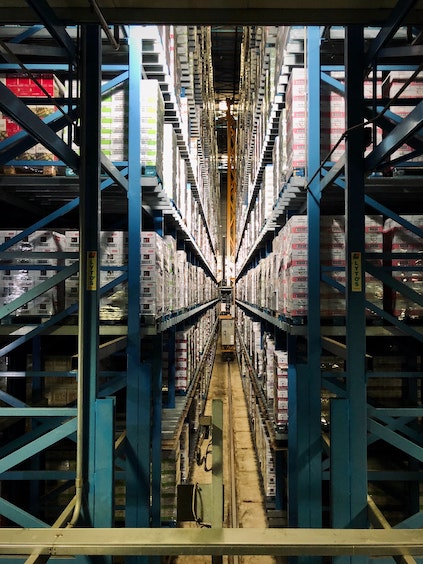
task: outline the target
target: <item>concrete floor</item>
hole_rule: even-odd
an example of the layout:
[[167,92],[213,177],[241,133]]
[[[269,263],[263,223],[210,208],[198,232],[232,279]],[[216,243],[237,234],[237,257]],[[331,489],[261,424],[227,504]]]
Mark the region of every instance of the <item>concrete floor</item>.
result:
[[[239,527],[246,528],[266,527],[267,523],[262,492],[259,479],[257,462],[250,431],[248,415],[238,365],[235,361],[230,364],[231,372],[233,421],[235,442],[235,464]],[[221,356],[218,349],[213,369],[205,415],[212,415],[212,399],[221,399],[223,403],[224,427],[223,437],[224,467],[223,471],[225,491],[229,491],[229,461],[224,458],[229,451],[228,440],[229,417],[228,402],[228,363],[221,360]],[[234,560],[240,564],[275,564],[280,561],[272,557],[264,556],[244,556]],[[174,561],[178,564],[196,564],[213,562],[211,557],[197,556],[180,556]],[[196,466],[192,482],[205,483],[211,482],[211,472],[206,472],[203,466]],[[229,496],[226,496],[224,506],[224,526],[228,527],[229,501]],[[223,557],[223,563],[231,562],[228,557]],[[199,525],[188,523],[184,525],[194,527]],[[205,443],[202,448],[203,454],[207,446]],[[209,455],[208,467],[212,461]]]

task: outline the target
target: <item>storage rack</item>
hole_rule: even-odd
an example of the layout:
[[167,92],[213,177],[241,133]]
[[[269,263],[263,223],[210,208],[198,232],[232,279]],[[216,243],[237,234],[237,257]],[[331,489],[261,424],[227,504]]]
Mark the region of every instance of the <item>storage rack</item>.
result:
[[[350,296],[351,292],[347,292],[350,299],[347,310],[347,325],[340,327],[321,327],[320,313],[318,309],[319,297],[316,293],[316,280],[320,280],[321,274],[320,262],[309,264],[309,304],[307,325],[299,327],[287,319],[279,319],[268,309],[239,303],[248,310],[254,310],[255,315],[277,330],[277,337],[286,336],[287,348],[291,358],[289,379],[298,399],[295,407],[300,416],[301,426],[288,425],[288,439],[292,455],[288,471],[290,479],[290,524],[302,526],[321,526],[323,507],[320,501],[323,481],[327,478],[330,467],[333,492],[358,490],[357,507],[350,508],[346,500],[339,498],[337,507],[332,508],[334,522],[348,526],[357,514],[367,513],[368,500],[364,498],[364,492],[367,488],[367,475],[363,476],[363,444],[367,431],[360,426],[367,416],[362,410],[367,405],[363,396],[364,376],[370,376],[362,366],[352,368],[355,353],[358,358],[364,358],[363,342],[354,343],[354,336],[398,336],[404,329],[404,325],[393,319],[385,317],[394,326],[364,327],[363,314],[365,307],[362,295],[359,304],[357,296]],[[298,472],[300,465],[300,453],[304,450],[309,453],[316,442],[320,443],[321,433],[321,361],[320,346],[323,337],[325,347],[344,360],[347,356],[348,373],[355,379],[358,389],[336,387],[335,392],[339,401],[334,402],[334,412],[331,416],[337,418],[337,429],[347,429],[350,439],[345,460],[340,460],[345,453],[343,446],[333,441],[329,444],[324,442],[320,451],[312,456],[314,472],[307,475]],[[314,178],[312,172],[320,167],[320,155],[312,154],[308,158],[309,172],[305,181],[300,180],[294,187],[291,203],[296,203],[295,194],[302,195],[301,205],[304,205],[304,193],[307,193],[307,210],[309,218],[310,248],[315,249],[316,235],[321,211],[313,205],[313,198],[319,202],[321,192],[334,194],[333,185],[341,182],[345,164],[320,170],[325,178]],[[420,446],[411,440],[413,434],[407,427],[403,418],[401,433],[408,433],[406,439],[396,431],[397,425],[387,411],[382,416],[389,430],[383,434],[385,438],[390,438],[397,446],[407,444],[407,454],[412,454],[413,458],[420,459]],[[319,108],[320,82],[321,61],[311,59],[319,50],[310,48],[308,65],[310,93],[310,109]],[[400,138],[404,139],[401,129],[394,130],[387,137],[387,141],[376,148],[367,162],[369,171],[377,170],[376,162],[380,161],[382,152],[398,143]],[[258,251],[252,251],[240,269],[240,276],[261,255],[265,256],[269,252],[270,244],[268,239],[259,235],[257,241]],[[380,475],[371,474],[374,479],[405,478],[416,484],[420,474],[416,471]],[[319,146],[317,121],[321,117],[310,111],[309,130],[316,142],[313,147]],[[282,201],[283,209],[271,212],[275,220],[270,229],[278,229],[285,219],[283,215],[289,207]],[[384,32],[395,28],[396,20],[374,38],[374,54],[383,44]],[[395,191],[404,188],[404,179],[383,179],[379,182],[385,186],[393,185]],[[321,42],[320,30],[311,28],[307,40],[315,46]],[[356,484],[341,483],[351,467],[357,469]],[[307,337],[309,354],[307,359],[298,358],[298,352],[303,342],[303,336]],[[350,84],[359,79],[353,75],[353,65],[349,59],[344,67]],[[353,169],[360,170],[361,161],[352,163],[352,155],[348,151],[346,160],[348,173]],[[420,411],[402,409],[396,411],[399,417],[418,416]],[[408,325],[406,329],[416,341],[421,341],[419,328]],[[363,180],[358,173],[356,179],[347,178],[347,185],[361,186]],[[379,423],[371,421],[371,430],[374,436],[383,432]],[[420,513],[416,512],[407,522],[413,526],[419,526]],[[405,375],[418,379],[421,370],[400,372],[401,378]],[[406,118],[401,122],[406,133],[412,133],[411,120]],[[352,213],[349,207],[347,215],[355,213],[355,218],[364,221],[363,209],[356,209]],[[416,506],[419,495],[414,487],[410,499],[410,505]],[[333,374],[324,374],[326,387],[332,388]],[[365,188],[377,187],[379,178],[370,178]],[[348,407],[354,416],[351,421],[344,418]],[[322,452],[326,456],[330,447],[331,458],[325,458],[322,465]],[[349,34],[347,44],[358,39]],[[289,180],[281,192],[289,191]],[[348,230],[349,234],[356,230],[360,236],[360,228]],[[413,182],[406,179],[405,184],[407,188]],[[302,498],[299,493],[307,493],[307,499]],[[360,453],[353,449],[359,443]],[[412,125],[420,126],[419,118]],[[364,249],[363,241],[358,241],[359,246]],[[360,43],[358,52],[365,51]],[[109,174],[117,174],[109,167]],[[318,250],[310,256],[318,257]],[[401,23],[400,16],[396,15],[397,22]],[[411,46],[408,53],[414,52]],[[363,146],[361,138],[358,145]],[[328,336],[336,338],[329,341]],[[313,378],[306,378],[311,373]],[[300,189],[307,186],[306,191]]]
[[[285,177],[279,177],[271,208],[262,214],[258,195],[264,190],[263,170],[277,161],[264,149],[254,156],[248,143],[238,145],[248,165],[237,183],[240,188],[239,211],[243,220],[239,228],[237,274],[237,300],[240,323],[240,362],[250,380],[251,416],[255,428],[261,428],[271,447],[277,484],[282,485],[286,477],[287,500],[282,486],[267,500],[268,506],[288,509],[288,526],[311,527],[331,526],[344,527],[413,527],[421,522],[421,477],[415,471],[421,463],[421,446],[414,432],[421,414],[420,313],[412,319],[400,319],[389,301],[393,294],[408,297],[410,309],[420,311],[421,295],[416,284],[413,291],[395,275],[395,260],[415,261],[417,254],[396,255],[384,234],[384,248],[372,253],[364,239],[366,214],[374,214],[411,230],[416,251],[421,252],[421,228],[404,215],[412,211],[421,212],[418,193],[421,187],[419,140],[413,135],[421,126],[420,113],[421,93],[415,83],[413,95],[401,96],[393,103],[392,96],[371,76],[395,81],[396,71],[404,71],[407,78],[420,69],[413,64],[413,38],[402,25],[407,9],[396,9],[386,27],[360,30],[352,28],[279,28],[274,71],[276,82],[265,93],[256,87],[257,100],[246,101],[245,116],[253,116],[250,131],[261,139],[251,145],[277,146],[277,135],[288,134],[281,126],[288,101],[287,87],[298,69],[307,94],[301,116],[307,116],[296,137],[307,136],[303,167],[285,168]],[[272,270],[280,252],[273,247],[292,217],[306,213],[307,280],[305,314],[286,314],[276,302],[278,297],[260,294],[260,284],[270,289],[269,276],[277,283],[277,271]],[[365,270],[383,289],[383,303],[351,286],[352,264],[345,259],[346,284],[336,283],[332,270],[321,259],[321,229],[325,215],[345,217],[345,257],[360,252],[360,280]],[[263,372],[266,335],[273,337],[273,346],[287,352],[287,422],[283,427],[276,423],[274,405],[267,395],[269,377],[276,378],[276,372]],[[321,138],[328,89],[345,104],[346,124],[332,142],[330,155]],[[326,319],[321,307],[321,294],[326,285],[337,288],[345,309],[339,318]],[[261,43],[263,74],[271,43],[265,39]],[[367,120],[374,132],[370,146],[361,125]],[[399,262],[409,271],[419,272],[416,262]],[[247,69],[256,55],[253,49],[249,61],[243,63],[246,80],[250,79]],[[266,450],[258,449],[262,465],[266,467]],[[251,332],[245,336],[246,315],[250,318]],[[364,100],[361,94],[364,80],[369,80]],[[259,33],[255,32],[256,50],[260,49]],[[383,460],[383,452],[389,452],[390,461]],[[279,130],[275,133],[275,117],[279,119]],[[387,356],[383,354],[384,346],[392,352]],[[408,80],[402,77],[397,90]],[[276,58],[283,54],[283,65]]]
[[[23,47],[32,42],[32,56],[23,60],[32,77],[49,76],[68,87],[48,98],[48,105],[64,107],[47,118],[49,127],[32,113],[26,104],[45,104],[45,94],[21,98],[2,83],[1,111],[19,124],[23,130],[1,143],[2,187],[21,194],[15,202],[23,206],[20,229],[2,241],[2,261],[15,261],[45,259],[47,254],[15,247],[37,230],[76,228],[77,246],[70,252],[61,247],[48,255],[56,274],[0,310],[3,359],[1,416],[3,424],[2,471],[2,519],[24,527],[63,524],[73,519],[75,500],[71,496],[79,462],[88,487],[81,515],[84,522],[107,527],[122,522],[127,526],[174,524],[176,513],[176,485],[188,477],[185,453],[192,451],[198,438],[198,419],[204,407],[216,347],[218,298],[216,272],[217,201],[217,158],[212,127],[214,111],[210,62],[210,36],[207,29],[194,26],[120,28],[119,51],[114,52],[97,26],[88,26],[80,39],[76,28],[62,29],[63,61],[43,64],[36,60],[46,43],[51,58],[56,47],[47,27],[1,27],[2,39]],[[201,271],[203,293],[165,311],[140,312],[142,284],[140,251],[149,251],[143,240],[145,235],[172,242],[172,252],[183,258],[193,276]],[[155,79],[163,99],[165,124],[171,124],[177,152],[186,171],[184,190],[192,194],[190,213],[183,209],[174,185],[166,186],[159,170],[140,163],[140,109],[144,85]],[[104,269],[98,232],[107,234],[112,230],[128,241],[127,258],[107,268],[115,273],[104,287],[93,286],[80,294],[79,322],[76,326],[76,303],[48,315],[14,316],[18,307],[79,273],[79,285],[87,289],[86,267],[97,266],[96,279]],[[116,92],[129,103],[132,112],[127,124],[121,115],[121,156],[94,153],[99,139],[92,133],[109,124],[98,112]],[[175,359],[178,331],[187,335],[193,365],[185,387],[179,392],[176,385],[175,362],[170,362],[165,374],[164,356]],[[98,319],[98,300],[126,291],[128,309],[115,318]],[[17,157],[34,146],[34,139],[51,150],[47,159],[29,162]],[[83,417],[88,444],[84,438],[82,463],[75,434]],[[10,77],[23,74],[14,57],[0,69]],[[96,250],[101,267],[84,259],[86,249]],[[84,411],[81,416],[74,403],[82,373],[87,375],[77,394]],[[49,381],[62,396],[61,401],[48,395]],[[77,43],[81,49],[78,65],[75,51]],[[98,193],[88,189],[102,182]],[[140,475],[150,477],[140,486]],[[179,74],[171,69],[171,65],[178,65]],[[101,161],[102,172],[94,165]],[[75,124],[70,125],[65,110]],[[33,224],[34,214],[41,218]],[[72,264],[63,268],[66,259]],[[23,485],[31,481],[28,491]]]

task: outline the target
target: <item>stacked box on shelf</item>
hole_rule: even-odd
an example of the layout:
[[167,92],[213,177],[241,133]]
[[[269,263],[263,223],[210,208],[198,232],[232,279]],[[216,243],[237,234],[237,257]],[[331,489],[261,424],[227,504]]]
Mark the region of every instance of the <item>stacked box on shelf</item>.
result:
[[274,419],[276,426],[281,427],[286,426],[288,422],[288,356],[286,351],[275,350],[274,367],[274,407],[273,409]]
[[[65,280],[65,308],[67,308],[78,301],[79,283],[79,273],[77,272]],[[66,252],[79,253],[79,247],[80,235],[78,230],[66,230],[65,233],[66,246],[65,248]],[[65,260],[65,265],[69,266],[78,261],[78,258],[70,258]]]
[[173,125],[169,123],[164,123],[163,140],[163,157],[166,164],[163,168],[163,174],[162,181],[163,189],[168,197],[172,202],[176,202],[176,193],[178,177],[178,162],[179,150],[178,150],[176,134]]
[[[201,396],[200,389],[201,388],[197,387],[193,396],[189,413],[189,429],[193,430],[194,432],[198,430],[200,425],[200,416],[203,410],[204,406]],[[189,453],[187,450],[187,458],[189,457]],[[189,443],[188,446],[189,449]]]
[[[54,98],[63,95],[63,91],[60,84],[52,74],[35,74],[34,77],[42,88],[30,77],[20,74],[7,74],[0,77],[2,81],[12,93],[21,98],[38,98],[37,103],[28,106],[40,119],[44,119],[49,115],[56,111],[55,107],[47,104],[43,105],[42,99],[47,97],[45,91],[50,96]],[[41,144],[37,143],[32,148],[28,149],[22,154],[17,157],[18,160],[32,160],[53,161],[58,160],[56,156]],[[0,139],[9,138],[21,131],[21,127],[5,114],[0,114]],[[54,173],[54,168],[49,170]]]
[[102,97],[101,108],[101,150],[107,157],[113,161],[123,161],[127,160],[128,120],[128,91],[125,84],[121,84]]
[[[321,256],[322,264],[341,269],[335,270],[328,275],[343,286],[346,284],[345,273],[345,216],[321,216]],[[383,223],[382,216],[365,216],[365,252],[382,253],[383,249]],[[345,315],[345,296],[326,284],[322,284],[321,289],[321,316]],[[383,290],[381,282],[366,273],[365,280],[366,299],[381,308],[382,306]],[[373,258],[372,263],[376,265],[381,265],[381,261]],[[373,315],[368,310],[367,315]]]
[[298,268],[307,264],[308,258],[308,230],[307,217],[303,216],[292,216],[284,227],[285,235],[283,252],[285,273],[284,272],[285,284],[284,309],[283,314],[290,318],[307,315],[307,301],[308,297],[307,286],[307,282],[303,280],[303,274],[298,272]]
[[[7,304],[54,275],[57,271],[61,259],[47,257],[49,253],[65,251],[65,235],[58,232],[52,231],[35,231],[10,248],[10,252],[18,253],[14,258],[6,262],[19,268],[1,269],[1,287],[2,305]],[[19,315],[50,316],[56,313],[58,296],[57,286],[53,287],[14,311],[12,315]],[[20,258],[19,253],[30,253],[33,252],[42,252],[47,255],[43,258],[32,259],[28,256]],[[3,243],[20,232],[19,231],[2,231],[0,236]]]
[[170,344],[169,337],[169,332],[163,332],[162,345],[162,390],[166,392],[168,391],[169,381],[169,348]]
[[[344,140],[340,140],[346,129],[346,122],[345,99],[343,92],[345,80],[345,74],[341,71],[331,72],[331,77],[339,82],[340,89],[336,90],[323,81],[321,87],[321,136],[320,140],[321,144],[321,159],[335,162],[344,154],[346,146]],[[374,83],[372,74],[370,74],[369,79],[364,82],[364,97],[371,98],[380,97],[382,84],[381,76],[380,75]],[[377,129],[375,142],[380,142],[381,138],[381,131],[378,127]],[[373,147],[369,146],[366,150],[367,153],[371,151]]]
[[[65,377],[51,376],[46,378],[45,377],[43,394],[47,401],[49,406],[54,406],[56,407],[70,405],[77,399],[77,386],[76,377]],[[50,372],[67,372],[72,370],[72,358],[68,355],[46,355],[43,359],[43,369],[47,374]],[[32,369],[32,365],[27,367],[28,371]]]
[[256,414],[257,424],[255,428],[255,441],[262,480],[263,489],[266,500],[269,501],[276,496],[276,485],[275,462],[274,455],[271,448],[269,436],[257,405]]
[[148,266],[154,268],[150,270],[155,279],[149,281],[141,280],[141,315],[149,315],[158,316],[163,315],[163,240],[160,235],[154,232],[143,231],[141,235],[141,268]]
[[179,63],[175,43],[175,27],[172,25],[163,25],[158,27],[163,47],[163,51],[166,58],[166,63],[168,71],[168,77],[171,88],[176,95],[179,95],[181,87],[180,82],[180,75],[177,71]]
[[161,486],[160,490],[161,500],[160,506],[162,523],[176,523],[177,493],[177,487],[181,482],[180,446],[178,442],[178,448],[169,450],[162,449],[161,456]]
[[334,162],[338,161],[345,151],[345,140],[339,142],[346,129],[345,120],[346,116],[345,109],[345,101],[344,96],[340,93],[331,89],[327,84],[322,83],[321,92],[321,126],[320,130],[321,158]]
[[[306,316],[308,312],[308,232],[307,218],[303,216],[292,216],[283,229],[283,242],[278,247],[282,257],[279,261],[278,275],[283,285],[280,289],[279,294],[284,291],[283,299],[280,294],[278,311],[289,318]],[[321,221],[321,260],[323,265],[333,267],[334,271],[329,274],[333,279],[344,285],[345,281],[345,235],[344,218],[332,216],[326,218],[322,216]],[[321,312],[322,316],[331,315],[345,315],[345,300],[342,294],[328,285],[321,283]],[[369,252],[382,252],[383,245],[382,220],[381,216],[366,216],[365,237],[365,250]],[[369,275],[366,275],[366,297],[380,307],[382,298],[382,284]]]
[[190,342],[188,329],[183,331],[177,331],[175,339],[175,388],[177,392],[186,392],[189,384],[189,370],[188,366],[189,354],[189,346]]
[[264,339],[265,363],[265,372],[263,385],[263,389],[266,399],[269,401],[273,400],[274,394],[274,365],[275,343],[273,338],[269,334],[265,334]]
[[190,439],[190,425],[186,421],[183,425],[180,437],[180,453],[181,475],[181,483],[187,482],[189,475],[189,471],[190,463],[189,465]]
[[100,320],[105,321],[118,321],[127,317],[127,306],[128,296],[126,283],[122,283],[114,286],[112,282],[122,274],[121,270],[115,269],[123,266],[128,263],[128,235],[126,231],[100,231],[100,286],[103,287],[110,284],[111,288],[105,295],[100,298],[99,311]]
[[164,103],[158,80],[142,80],[141,85],[141,135],[140,162],[143,174],[148,175],[157,175],[161,180],[163,177],[163,137],[164,115]]
[[129,114],[128,91],[128,86],[125,82],[125,84],[115,89],[112,93],[112,113],[113,127],[111,137],[111,159],[114,161],[126,161],[128,158],[128,128]]
[[[411,258],[407,258],[407,253],[423,253],[423,241],[420,235],[411,231],[404,226],[391,219],[386,219],[384,227],[384,231],[388,246],[393,253],[404,253],[404,258],[397,258],[392,260],[392,276],[397,280],[420,295],[423,293],[423,268],[421,259]],[[392,308],[393,314],[400,319],[420,319],[423,315],[423,307],[400,292],[393,290]],[[412,225],[423,231],[423,216],[419,215],[404,215],[403,218]]]
[[[34,270],[33,273],[35,286],[57,273],[55,269],[50,270],[49,266],[55,267],[64,264],[63,259],[48,259],[48,253],[59,252],[63,252],[66,247],[66,239],[64,234],[56,231],[36,231],[28,237],[28,241],[21,244],[27,246],[21,250],[30,250],[34,252],[42,252],[46,253],[46,258],[30,259],[30,264],[40,266],[40,270]],[[45,315],[49,316],[53,315],[57,312],[58,304],[58,287],[55,286],[34,299],[32,303],[32,315],[39,316]]]
[[[329,216],[327,217],[321,217],[321,240],[320,244],[321,260],[323,265],[335,267],[340,269],[327,274],[335,281],[345,286],[345,216]],[[327,317],[334,315],[345,315],[345,296],[325,283],[322,285],[321,300],[321,312],[322,316]]]
[[305,72],[303,68],[293,68],[291,74],[286,92],[285,101],[286,137],[286,149],[287,161],[283,167],[289,174],[299,169],[305,169],[306,165],[307,149],[306,128],[306,114],[307,116],[306,101],[307,89]]
[[187,307],[189,302],[188,297],[188,269],[187,265],[186,252],[182,250],[176,250],[176,272],[177,308],[178,310]]
[[164,302],[163,311],[165,315],[173,312],[178,309],[176,293],[177,293],[176,264],[176,239],[172,236],[165,236],[163,240],[163,273],[164,277],[163,286],[165,290],[164,293]]

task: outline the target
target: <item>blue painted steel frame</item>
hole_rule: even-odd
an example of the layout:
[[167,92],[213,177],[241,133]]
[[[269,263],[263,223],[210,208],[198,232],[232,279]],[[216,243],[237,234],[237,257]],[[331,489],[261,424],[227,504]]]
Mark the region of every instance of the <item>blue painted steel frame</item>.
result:
[[[306,66],[308,90],[307,112],[308,118],[308,165],[307,174],[310,179],[307,201],[308,223],[308,325],[307,329],[308,345],[307,365],[298,364],[296,372],[297,385],[296,390],[296,431],[294,439],[296,445],[295,468],[290,464],[289,482],[293,481],[296,487],[297,522],[289,525],[303,527],[322,527],[321,452],[321,426],[320,337],[320,191],[319,176],[314,174],[320,167],[320,29],[316,27],[308,27],[306,33]],[[290,458],[293,454],[291,437],[289,435]]]
[[[141,141],[140,133],[141,111],[140,105],[141,83],[141,41],[138,27],[131,27],[129,39],[129,104],[131,108],[131,118],[129,122],[128,159],[129,172],[128,205],[128,262],[130,266],[128,273],[128,335],[127,358],[127,456],[126,479],[126,527],[149,527],[151,523],[150,519],[151,485],[151,443],[152,439],[151,422],[151,366],[143,362],[141,356],[140,313],[140,292],[142,205],[141,172],[139,152]],[[147,562],[146,558],[128,558],[128,562]]]
[[366,334],[364,260],[365,209],[364,196],[364,135],[362,127],[356,127],[364,122],[363,80],[364,52],[364,36],[363,27],[351,26],[346,29],[345,61],[346,89],[346,125],[348,133],[346,140],[346,160],[345,173],[346,183],[345,204],[346,236],[346,268],[347,290],[346,302],[347,316],[346,321],[347,375],[348,425],[345,430],[349,437],[349,448],[343,460],[344,468],[349,476],[350,506],[343,526],[348,527],[364,528],[368,526],[367,509],[367,436],[366,413]]

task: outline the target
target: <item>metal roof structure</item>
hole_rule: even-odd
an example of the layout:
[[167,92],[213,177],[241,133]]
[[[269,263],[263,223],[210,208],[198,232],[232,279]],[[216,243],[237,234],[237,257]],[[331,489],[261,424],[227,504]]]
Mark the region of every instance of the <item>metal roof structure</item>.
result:
[[[225,0],[211,1],[199,0],[195,2],[188,0],[177,1],[159,0],[153,4],[145,0],[96,0],[96,4],[109,24],[136,24],[145,23],[172,24],[237,25],[271,24],[276,25],[342,25],[353,24],[380,25],[389,15],[396,4],[395,0],[321,0],[318,4],[312,0],[286,0],[282,3],[275,0]],[[55,0],[47,1],[3,0],[0,3],[0,20],[4,23],[33,23],[38,21],[33,8],[38,10],[51,9],[62,23],[69,24],[96,22],[97,16],[91,0]],[[423,22],[423,1],[415,1],[414,9],[410,16],[410,23],[417,24]]]

